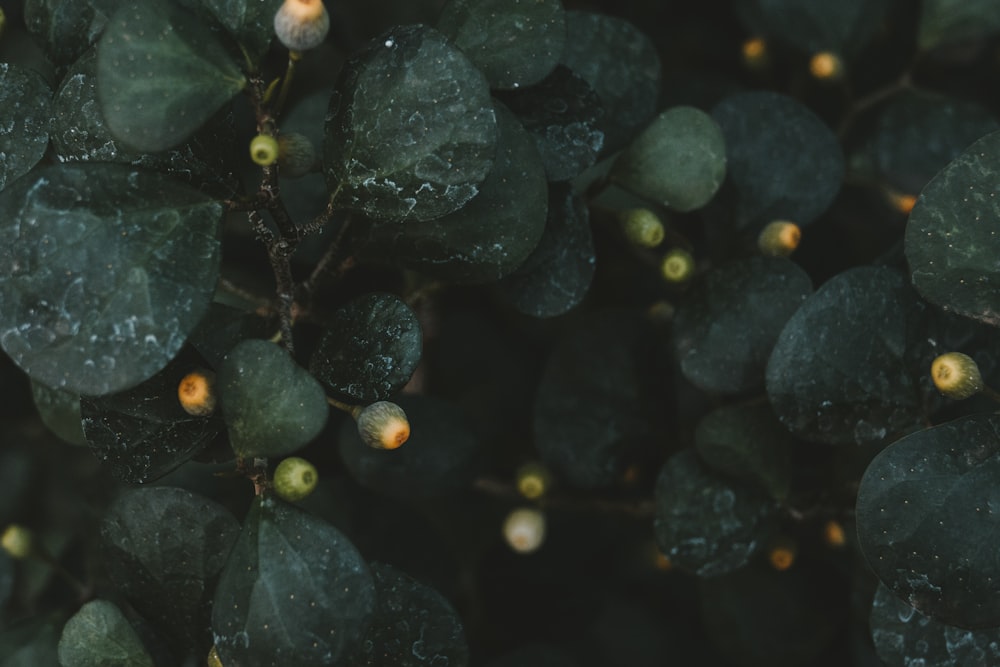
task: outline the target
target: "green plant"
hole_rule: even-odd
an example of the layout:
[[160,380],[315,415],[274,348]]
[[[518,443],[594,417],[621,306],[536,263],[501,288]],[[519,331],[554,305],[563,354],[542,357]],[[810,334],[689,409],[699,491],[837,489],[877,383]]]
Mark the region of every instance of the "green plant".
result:
[[[995,520],[1000,462],[998,306],[1000,103],[992,89],[1000,11],[989,3],[887,0],[752,0],[731,3],[541,0],[342,0],[26,0],[6,3],[0,18],[0,370],[8,400],[0,409],[0,667],[20,665],[580,665],[980,665],[999,665],[1000,591]],[[936,383],[958,374],[974,380],[956,391]]]

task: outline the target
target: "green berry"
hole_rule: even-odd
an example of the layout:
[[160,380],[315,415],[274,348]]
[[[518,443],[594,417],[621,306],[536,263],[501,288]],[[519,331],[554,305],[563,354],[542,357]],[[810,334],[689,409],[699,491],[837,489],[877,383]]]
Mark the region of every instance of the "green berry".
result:
[[657,246],[663,241],[665,234],[664,226],[658,215],[647,209],[630,209],[619,214],[624,232],[629,241],[641,247],[652,248]]
[[944,395],[953,399],[960,400],[968,398],[983,391],[984,385],[977,363],[970,357],[958,352],[951,352],[939,356],[932,362],[931,369],[932,378],[937,389]]
[[259,134],[252,139],[250,145],[250,151],[251,159],[260,166],[268,166],[274,163],[278,159],[279,153],[279,145],[277,140],[272,136],[263,134]]
[[324,40],[329,30],[329,15],[322,0],[285,0],[274,17],[274,24],[275,34],[285,47],[292,51],[302,51],[314,48]]
[[0,537],[0,546],[5,551],[13,558],[18,559],[22,559],[31,555],[34,550],[34,538],[33,534],[29,529],[17,524],[9,524]]
[[693,257],[687,252],[678,248],[671,251],[664,256],[661,262],[661,274],[668,282],[675,283],[682,283],[687,281],[693,276],[695,265]]
[[300,457],[290,457],[281,461],[275,470],[273,480],[274,489],[278,496],[287,501],[292,502],[303,499],[312,493],[318,483],[318,471],[312,463]]

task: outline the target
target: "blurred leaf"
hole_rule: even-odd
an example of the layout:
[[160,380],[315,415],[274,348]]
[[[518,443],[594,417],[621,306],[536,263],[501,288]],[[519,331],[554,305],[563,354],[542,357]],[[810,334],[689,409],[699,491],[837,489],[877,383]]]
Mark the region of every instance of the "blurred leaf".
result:
[[917,42],[921,50],[929,50],[939,46],[982,39],[1000,31],[1000,5],[994,0],[922,0]]
[[557,62],[566,42],[566,18],[560,0],[450,0],[443,8],[436,27],[470,58],[473,64],[481,70],[493,88],[517,88],[535,84],[549,74]]
[[692,571],[701,577],[716,577],[744,567],[753,555],[761,549],[768,538],[774,505],[762,492],[746,483],[721,477],[702,463],[693,449],[686,449],[668,458],[656,481],[654,530],[659,548],[675,566]]
[[926,667],[967,667],[1000,663],[1000,628],[988,628],[977,632],[943,624],[927,617],[893,594],[885,585],[880,583],[874,597],[870,619],[871,637],[879,657],[887,667],[908,667],[918,661]]
[[106,511],[100,530],[105,569],[116,587],[143,616],[188,652],[208,651],[209,611],[215,579],[222,569],[240,529],[238,521],[228,510],[213,501],[180,488],[150,487],[125,491]]
[[725,97],[710,113],[722,129],[727,155],[727,179],[733,187],[736,226],[741,228],[762,226],[774,220],[789,220],[801,226],[810,224],[827,210],[840,190],[845,170],[844,158],[837,137],[812,111],[788,96],[773,92],[760,91],[739,93]]
[[607,486],[619,479],[637,442],[648,436],[651,426],[643,410],[640,383],[642,325],[637,315],[625,310],[608,310],[595,314],[572,329],[554,348],[546,363],[536,391],[533,415],[533,429],[535,445],[544,462],[574,486],[584,488]]
[[372,42],[345,65],[326,118],[323,163],[330,192],[344,191],[339,203],[380,220],[429,220],[457,210],[477,194],[480,185],[492,167],[497,138],[496,122],[486,80],[473,64],[439,32],[421,25],[400,26]]
[[90,449],[118,480],[132,484],[140,484],[158,479],[195,456],[220,434],[225,427],[220,418],[193,417],[183,409],[178,398],[178,387],[185,374],[205,366],[199,356],[187,350],[183,351],[155,376],[134,387],[122,392],[94,397],[83,397],[80,402],[83,428]]
[[409,499],[443,496],[454,492],[470,483],[480,464],[481,444],[462,421],[460,411],[451,403],[435,397],[408,394],[399,396],[396,401],[406,413],[412,429],[409,440],[396,450],[373,449],[363,443],[353,420],[344,420],[339,431],[338,442],[340,455],[353,477],[363,486],[388,496]]
[[5,63],[0,63],[0,127],[4,128],[0,135],[0,191],[25,174],[42,159],[48,145],[52,91],[43,78],[36,72]]
[[609,176],[612,181],[635,194],[678,211],[686,212],[700,208],[709,202],[722,184],[726,170],[726,146],[719,126],[707,113],[693,107],[679,106],[660,113],[629,145],[616,159]]
[[83,429],[81,421],[81,400],[78,394],[50,388],[38,382],[32,381],[31,386],[34,403],[45,426],[63,440],[69,443],[77,445],[86,445],[87,441]]
[[657,109],[660,90],[661,65],[657,49],[646,34],[630,23],[620,18],[583,11],[567,11],[566,33],[570,36],[560,62],[588,82],[600,98],[606,111],[601,128],[605,132],[604,152],[610,153],[626,145],[638,130],[650,121]]
[[134,150],[155,152],[180,144],[244,87],[246,81],[239,68],[210,29],[195,16],[171,3],[132,1],[123,3],[113,16],[98,45],[97,88],[101,111],[112,135]]
[[414,667],[427,666],[468,667],[469,653],[461,621],[452,605],[439,592],[391,566],[383,563],[371,563],[377,601],[372,622],[358,650],[343,663],[344,667]]
[[547,217],[544,231],[535,249],[518,269],[501,280],[499,284],[500,290],[519,312],[539,318],[552,317],[563,314],[580,304],[589,290],[595,271],[594,243],[589,224],[589,210],[581,197],[575,193],[569,185],[556,183],[549,186]]
[[767,393],[774,411],[787,428],[802,438],[833,444],[862,444],[877,441],[919,425],[923,417],[923,397],[918,376],[927,373],[930,361],[916,369],[909,364],[912,346],[922,343],[916,317],[921,308],[914,293],[896,272],[885,267],[855,267],[835,276],[811,295],[787,322],[772,351],[766,370]]
[[275,498],[256,496],[216,588],[212,616],[212,627],[222,664],[250,667],[297,665],[328,666],[338,664],[356,649],[370,623],[376,604],[376,594],[370,571],[358,551],[345,536],[332,526],[300,509]]
[[0,667],[55,667],[59,664],[57,649],[60,633],[61,619],[56,622],[51,618],[36,616],[5,628],[0,635]]
[[754,257],[736,261],[709,271],[678,306],[674,320],[674,350],[684,376],[695,385],[708,391],[722,393],[738,393],[762,387],[769,355],[784,326],[812,292],[810,277],[798,265],[785,258]]
[[939,173],[924,189],[909,217],[905,235],[905,252],[914,286],[929,301],[943,308],[1000,327],[1000,273],[995,259],[1000,251],[1000,240],[992,224],[1000,215],[1000,201],[995,197],[1000,166],[995,158],[1000,150],[1000,132],[994,132],[978,140]]
[[777,501],[781,502],[787,498],[792,480],[791,449],[795,444],[794,439],[777,419],[769,405],[765,403],[723,406],[709,413],[698,422],[695,434],[695,447],[701,459],[718,472],[755,483]]
[[104,29],[110,17],[122,2],[122,0],[24,0],[24,22],[32,36],[43,45],[46,53],[57,65],[65,66],[73,62],[97,40]]
[[892,592],[929,617],[948,625],[977,629],[1000,625],[1000,562],[993,556],[1000,547],[1000,535],[995,528],[994,512],[1000,512],[1000,497],[996,481],[1000,473],[1000,416],[979,413],[908,435],[886,448],[873,459],[860,482],[856,513],[860,546],[871,568]]
[[282,4],[282,0],[178,0],[179,4],[190,9],[205,11],[227,30],[245,50],[252,63],[258,63],[267,52],[274,36],[274,16]]
[[175,355],[210,303],[219,271],[219,244],[216,237],[223,207],[206,196],[163,175],[112,164],[51,165],[0,193],[0,222],[9,241],[0,252],[4,269],[0,278],[0,340],[5,350],[32,378],[54,388],[94,395],[124,390],[155,374]]
[[[476,283],[496,281],[520,266],[535,248],[544,230],[548,203],[548,190],[542,163],[530,137],[507,110],[497,104],[496,115],[499,135],[495,165],[480,187],[480,192],[466,205],[454,212],[430,221],[405,223],[369,221],[352,227],[358,234],[359,256],[376,260],[386,260],[443,280],[460,283]],[[509,196],[512,191],[518,192],[517,198]]]
[[58,646],[59,664],[63,667],[153,667],[153,662],[136,632],[115,604],[107,600],[97,599],[86,603],[66,622]]
[[599,125],[604,115],[604,109],[600,99],[587,82],[560,64],[544,79],[529,87],[498,94],[499,99],[508,106],[532,137],[539,151],[549,181],[565,181],[573,178],[595,163],[604,143],[604,134]]
[[337,311],[324,332],[309,362],[309,371],[330,391],[342,400],[363,405],[386,399],[406,385],[421,358],[423,337],[416,315],[408,305],[393,294],[373,292],[357,298]]
[[238,343],[225,358],[218,370],[216,384],[234,453],[243,458],[284,456],[302,447],[319,434],[326,424],[329,408],[323,388],[307,371],[296,363],[285,349],[273,343],[258,339],[250,339]]

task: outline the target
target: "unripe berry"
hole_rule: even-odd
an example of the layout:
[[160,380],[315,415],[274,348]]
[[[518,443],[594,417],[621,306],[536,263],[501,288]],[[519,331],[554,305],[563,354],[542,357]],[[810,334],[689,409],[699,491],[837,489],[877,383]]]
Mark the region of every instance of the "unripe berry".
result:
[[539,510],[531,508],[523,508],[512,511],[506,518],[503,525],[503,534],[511,548],[519,553],[531,553],[540,547],[545,537],[546,524],[544,516]]
[[683,283],[690,279],[694,273],[694,259],[689,253],[678,248],[671,251],[664,256],[661,262],[661,274],[668,282],[677,283]]
[[277,140],[272,136],[264,134],[258,134],[250,141],[250,155],[252,160],[257,164],[263,166],[268,166],[274,163],[278,159],[279,153],[279,145]]
[[318,483],[318,471],[312,463],[300,457],[290,457],[281,461],[275,469],[273,480],[274,489],[278,496],[287,501],[293,502],[303,499],[312,493]]
[[213,412],[216,406],[216,398],[214,388],[215,374],[207,370],[195,370],[183,377],[178,385],[178,399],[183,409],[192,416],[208,416]]
[[278,141],[279,152],[277,157],[282,176],[299,177],[309,173],[317,163],[317,154],[311,141],[304,135],[297,133],[286,133],[279,136]]
[[274,25],[275,33],[284,46],[292,51],[304,51],[318,46],[325,38],[329,29],[329,16],[322,0],[285,0],[274,17]]
[[758,238],[758,247],[763,255],[773,257],[788,257],[797,248],[801,239],[801,230],[796,224],[788,221],[779,220],[769,223],[761,232]]
[[0,546],[5,551],[13,558],[20,559],[26,558],[32,554],[34,550],[34,536],[30,530],[18,524],[9,524],[0,537]]
[[551,481],[551,476],[547,468],[541,464],[532,462],[521,466],[516,473],[517,487],[522,496],[530,500],[535,500],[543,496],[547,491]]
[[984,384],[977,364],[970,356],[957,352],[951,352],[937,357],[932,363],[931,374],[935,385],[942,394],[953,399],[960,400],[968,398],[983,390]]
[[662,242],[665,235],[664,225],[657,215],[648,209],[629,209],[619,214],[624,233],[630,242],[641,247],[654,248]]
[[406,442],[410,434],[410,426],[405,413],[399,405],[388,401],[379,401],[360,410],[356,416],[356,420],[359,433],[364,443],[372,448],[393,450],[397,448]]

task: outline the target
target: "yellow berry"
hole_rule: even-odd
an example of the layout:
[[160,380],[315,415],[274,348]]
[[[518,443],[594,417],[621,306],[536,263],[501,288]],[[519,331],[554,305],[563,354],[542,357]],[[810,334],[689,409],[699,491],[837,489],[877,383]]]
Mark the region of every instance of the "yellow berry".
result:
[[687,252],[678,248],[671,251],[664,256],[661,262],[661,274],[668,282],[677,283],[681,283],[688,280],[693,276],[694,270],[694,258]]
[[293,502],[303,499],[312,493],[318,483],[318,471],[312,463],[300,457],[290,457],[281,461],[275,469],[273,480],[274,489],[278,496],[287,501]]
[[934,384],[943,395],[953,399],[960,400],[968,398],[983,390],[984,384],[977,364],[970,356],[957,352],[951,352],[939,356],[932,362],[931,373]]
[[304,135],[297,133],[284,133],[278,139],[278,163],[283,176],[299,177],[309,173],[317,163],[317,154],[311,141]]
[[839,57],[833,53],[824,51],[814,54],[810,60],[809,68],[812,75],[816,78],[822,80],[835,80],[840,78],[843,74],[843,63]]
[[823,539],[826,544],[835,548],[842,548],[846,543],[846,535],[843,526],[835,520],[830,520],[824,525],[823,534]]
[[214,373],[207,370],[196,370],[184,376],[178,384],[178,399],[183,409],[192,416],[208,416],[214,412],[216,405],[216,398],[214,390]]
[[532,462],[521,466],[516,473],[517,487],[522,496],[530,500],[535,500],[543,496],[547,491],[551,481],[551,476],[547,468],[543,464]]
[[274,21],[275,34],[285,47],[292,51],[302,51],[314,48],[324,40],[329,30],[329,15],[322,0],[286,0],[275,14]]
[[223,667],[223,664],[219,656],[216,646],[213,645],[207,657],[206,663],[208,667]]
[[794,541],[789,538],[779,538],[772,546],[768,555],[769,561],[774,568],[779,571],[784,571],[788,569],[793,565],[797,555],[797,546]]
[[507,516],[503,524],[503,534],[510,547],[518,553],[530,553],[536,551],[541,545],[545,537],[546,524],[544,516],[539,510],[531,508],[522,508],[513,511]]
[[759,69],[767,65],[768,60],[767,43],[762,37],[754,37],[745,41],[742,46],[742,56],[745,63],[750,69]]
[[18,524],[9,524],[0,537],[0,545],[12,558],[21,559],[28,557],[34,552],[34,536],[30,530]]
[[665,234],[664,226],[658,215],[647,209],[631,209],[621,212],[619,216],[626,238],[634,244],[641,247],[652,248],[657,246],[663,241]]
[[397,404],[387,401],[379,401],[360,410],[356,416],[356,420],[359,433],[364,443],[372,448],[392,450],[397,448],[406,442],[410,434],[410,426],[405,413]]
[[278,141],[272,136],[264,134],[258,134],[250,141],[250,155],[252,160],[257,164],[263,166],[268,166],[274,163],[278,159],[279,151]]
[[780,220],[771,222],[763,229],[758,237],[758,247],[763,255],[774,257],[788,257],[797,248],[801,239],[801,231],[797,224],[787,221]]

